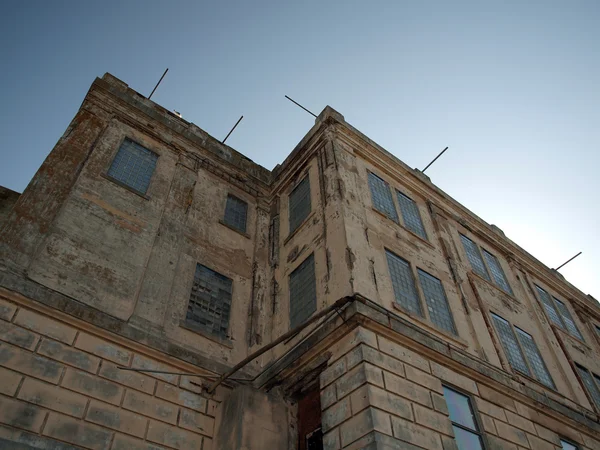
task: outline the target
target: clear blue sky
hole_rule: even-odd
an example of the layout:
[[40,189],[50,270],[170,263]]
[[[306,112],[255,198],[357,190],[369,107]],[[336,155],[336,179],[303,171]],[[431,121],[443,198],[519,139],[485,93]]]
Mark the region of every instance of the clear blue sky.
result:
[[176,111],[217,138],[223,138],[242,113],[245,118],[227,143],[269,169],[281,162],[313,124],[313,118],[284,99],[285,93],[317,113],[328,104],[344,114],[346,120],[412,167],[422,168],[446,145],[451,149],[427,171],[434,183],[488,222],[498,225],[512,239],[552,268],[581,250],[585,253],[560,271],[575,285],[600,299],[600,200],[599,154],[600,132],[600,1],[405,1],[275,2],[39,1],[4,2],[0,19],[0,105],[1,111],[0,184],[21,192],[72,119],[94,77],[110,72],[147,96],[166,67],[170,71],[152,100]]

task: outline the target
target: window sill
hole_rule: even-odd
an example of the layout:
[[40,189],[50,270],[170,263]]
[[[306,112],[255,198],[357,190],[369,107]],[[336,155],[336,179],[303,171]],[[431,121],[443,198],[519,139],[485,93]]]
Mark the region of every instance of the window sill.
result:
[[146,200],[150,200],[150,197],[143,193],[132,188],[126,184],[112,177],[105,173],[104,173],[100,175],[106,179],[119,186],[127,190],[132,193],[137,195]]
[[593,351],[592,347],[587,344],[586,342],[573,335],[567,331],[561,328],[552,322],[550,320],[546,314],[546,316],[549,324],[553,329],[557,330],[564,335],[568,337],[574,341],[578,344],[585,346],[586,350]]
[[471,270],[469,274],[484,282],[488,285],[492,287],[497,291],[508,297],[512,300],[520,304],[521,302],[512,294],[508,293],[498,286],[491,281],[486,279],[478,274]]
[[513,371],[513,372],[518,378],[521,382],[521,379],[529,382],[534,383],[535,386],[540,387],[546,390],[548,390],[554,393],[558,393],[560,395],[556,387],[551,387],[546,385],[540,381],[530,375],[525,374],[510,366]]
[[418,235],[400,223],[394,220],[374,207],[371,207],[372,210],[380,216],[389,221],[403,230],[407,232],[413,237],[414,237],[430,248],[435,250],[436,249],[434,245],[426,239]]
[[248,239],[251,239],[251,236],[247,233],[240,230],[226,223],[224,220],[220,219],[219,222],[220,224],[237,233],[243,236]]
[[229,338],[223,338],[213,334],[209,332],[201,327],[190,322],[186,320],[181,320],[179,326],[183,328],[215,342],[231,349],[233,348],[233,341]]
[[288,235],[285,239],[283,245],[285,246],[305,225],[307,223],[314,217],[315,213],[314,211],[310,211],[312,212],[299,224],[297,228]]
[[450,340],[452,343],[456,344],[461,347],[466,348],[468,347],[468,343],[462,339],[457,335],[453,335],[446,331],[437,327],[427,320],[422,317],[408,311],[394,301],[392,304],[393,308],[401,313],[408,318],[417,322],[419,326],[421,326],[431,333],[439,335],[444,339]]

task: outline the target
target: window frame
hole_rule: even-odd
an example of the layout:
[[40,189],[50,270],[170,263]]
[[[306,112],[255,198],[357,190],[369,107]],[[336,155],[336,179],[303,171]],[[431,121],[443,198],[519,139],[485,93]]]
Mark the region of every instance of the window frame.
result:
[[563,443],[565,443],[575,448],[573,449],[576,450],[580,450],[581,447],[576,443],[573,441],[569,439],[559,435],[559,441],[561,445],[561,449],[564,450],[570,450],[565,448],[563,445]]
[[[287,278],[288,286],[288,316],[289,328],[292,329],[303,323],[307,320],[317,311],[318,307],[317,281],[316,272],[316,263],[315,252],[312,252],[304,258],[289,274]],[[312,258],[312,281],[314,292],[314,307],[310,314],[298,323],[292,322],[292,277],[307,262]]]
[[600,375],[596,374],[584,366],[574,361],[576,375],[589,401],[593,408],[600,412],[600,400],[596,401],[584,382],[580,373],[580,369],[588,373],[590,377],[592,382],[596,387],[600,395]]
[[[464,254],[472,272],[479,277],[491,284],[510,297],[515,298],[514,291],[512,286],[506,274],[507,273],[502,265],[498,256],[481,245],[459,230],[459,235]],[[470,260],[462,238],[464,238],[471,242],[477,249],[487,275],[487,278],[476,272]],[[495,258],[502,273],[503,277],[509,288],[510,292],[508,292],[501,286],[497,283],[493,275],[493,273],[483,253],[486,253],[492,257]]]
[[[585,343],[580,327],[576,323],[573,315],[569,309],[568,302],[560,300],[539,285],[534,282],[534,287],[535,295],[543,310],[550,324],[559,328],[564,332],[573,338]],[[560,323],[559,325],[553,320],[547,310],[546,305],[542,298],[540,290],[544,292],[548,297]],[[569,317],[579,335],[579,337],[570,331],[564,316],[557,304],[559,301],[566,309],[570,317]]]
[[[432,245],[429,240],[429,234],[423,220],[423,215],[418,203],[414,198],[398,188],[394,187],[382,177],[372,171],[367,169],[367,185],[368,185],[372,209],[381,215],[392,221],[413,235],[431,245]],[[373,176],[385,184],[394,210],[395,217],[391,217],[385,212],[377,208],[373,199],[373,192],[371,188],[370,176]],[[398,199],[399,196],[403,196],[414,204],[423,232],[424,236],[422,236],[408,227],[404,215],[404,211]]]
[[[311,194],[312,192],[310,180],[310,173],[306,172],[297,183],[294,184],[293,188],[290,189],[287,197],[288,219],[289,236],[293,235],[306,221],[312,212],[312,201]],[[305,181],[308,185],[308,211],[304,217],[300,220],[295,220],[292,224],[292,196],[297,190]]]
[[[473,395],[465,390],[446,382],[442,382],[442,390],[445,388],[450,390],[466,398],[471,409],[474,422],[478,429],[475,431],[468,428],[459,423],[454,422],[452,419],[448,408],[448,417],[453,427],[456,426],[472,434],[479,436],[482,446],[482,450],[485,450],[489,447],[484,427],[478,410]],[[448,406],[448,401],[445,395],[442,393],[447,406]],[[456,444],[458,450],[458,442]],[[456,438],[454,438],[455,442],[456,442]]]
[[[249,219],[248,221],[249,213],[249,202],[234,194],[229,191],[226,198],[225,206],[221,223],[231,229],[248,237],[248,231]],[[229,204],[229,199],[231,198],[235,201],[241,202],[245,204],[245,212],[244,229],[242,230],[226,220],[227,216],[227,208]]]
[[[489,312],[492,318],[493,327],[501,347],[504,357],[513,371],[538,383],[550,390],[557,391],[556,385],[537,343],[534,337],[529,333],[513,324],[502,316],[492,311]],[[495,321],[495,317],[508,324],[519,349],[520,353],[529,373],[525,373],[514,366],[511,362],[499,331]],[[523,333],[529,336],[534,344],[541,361],[551,381],[552,386],[549,386],[539,379],[538,380],[537,374],[528,358],[527,354],[519,337],[519,332]]]
[[[160,153],[141,144],[136,140],[126,135],[120,142],[113,154],[108,166],[102,174],[102,176],[115,184],[128,190],[146,199],[149,199],[148,195],[158,164],[160,157]],[[126,182],[121,180],[110,174],[110,172],[116,159],[124,145],[128,141],[137,146],[141,147],[157,157],[154,162],[154,166],[145,191],[140,191]]]
[[[441,279],[433,275],[429,272],[421,268],[402,257],[392,250],[384,246],[385,257],[388,268],[388,275],[392,284],[393,300],[393,306],[409,316],[425,321],[432,326],[432,328],[455,339],[460,338],[456,324],[453,311],[447,296],[447,292]],[[388,253],[392,255],[393,258],[397,258],[407,264],[410,272],[411,279],[417,299],[421,314],[409,310],[403,305],[397,301],[396,291],[392,279],[389,262]],[[419,271],[439,281],[453,327],[454,332],[438,326],[432,319],[428,307],[429,307],[421,282]]]

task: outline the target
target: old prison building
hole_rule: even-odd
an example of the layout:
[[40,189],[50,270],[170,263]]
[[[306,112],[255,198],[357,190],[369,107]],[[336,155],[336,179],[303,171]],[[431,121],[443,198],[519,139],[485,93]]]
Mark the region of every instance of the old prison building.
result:
[[269,171],[107,74],[95,80],[72,122],[22,194],[0,190],[0,449],[70,449],[333,450],[342,449],[521,450],[600,450],[600,308],[597,301],[579,291],[504,235],[436,187],[424,174],[405,165],[345,121],[343,115],[326,106],[306,135],[282,163]]

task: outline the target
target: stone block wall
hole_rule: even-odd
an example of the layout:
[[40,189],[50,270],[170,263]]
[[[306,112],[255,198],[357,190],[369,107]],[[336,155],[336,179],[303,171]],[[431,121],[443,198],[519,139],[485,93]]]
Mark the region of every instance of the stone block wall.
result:
[[194,449],[211,450],[216,413],[222,392],[211,399],[201,396],[200,378],[165,374],[146,374],[118,369],[118,365],[178,372],[189,372],[190,368],[173,365],[158,355],[151,355],[140,344],[130,345],[102,336],[92,325],[82,327],[74,321],[62,320],[54,314],[51,318],[42,310],[35,311],[21,304],[0,297],[0,449],[5,444],[12,448],[18,443],[33,446],[24,448],[89,449]]
[[561,420],[513,398],[506,393],[477,382],[368,329],[358,327],[334,346],[334,356],[320,378],[324,448],[328,450],[351,449],[409,449],[456,450],[452,426],[442,388],[442,383],[468,394],[477,412],[488,450],[559,450],[561,437],[578,443],[580,449],[600,449],[600,441],[580,431],[565,418]]

